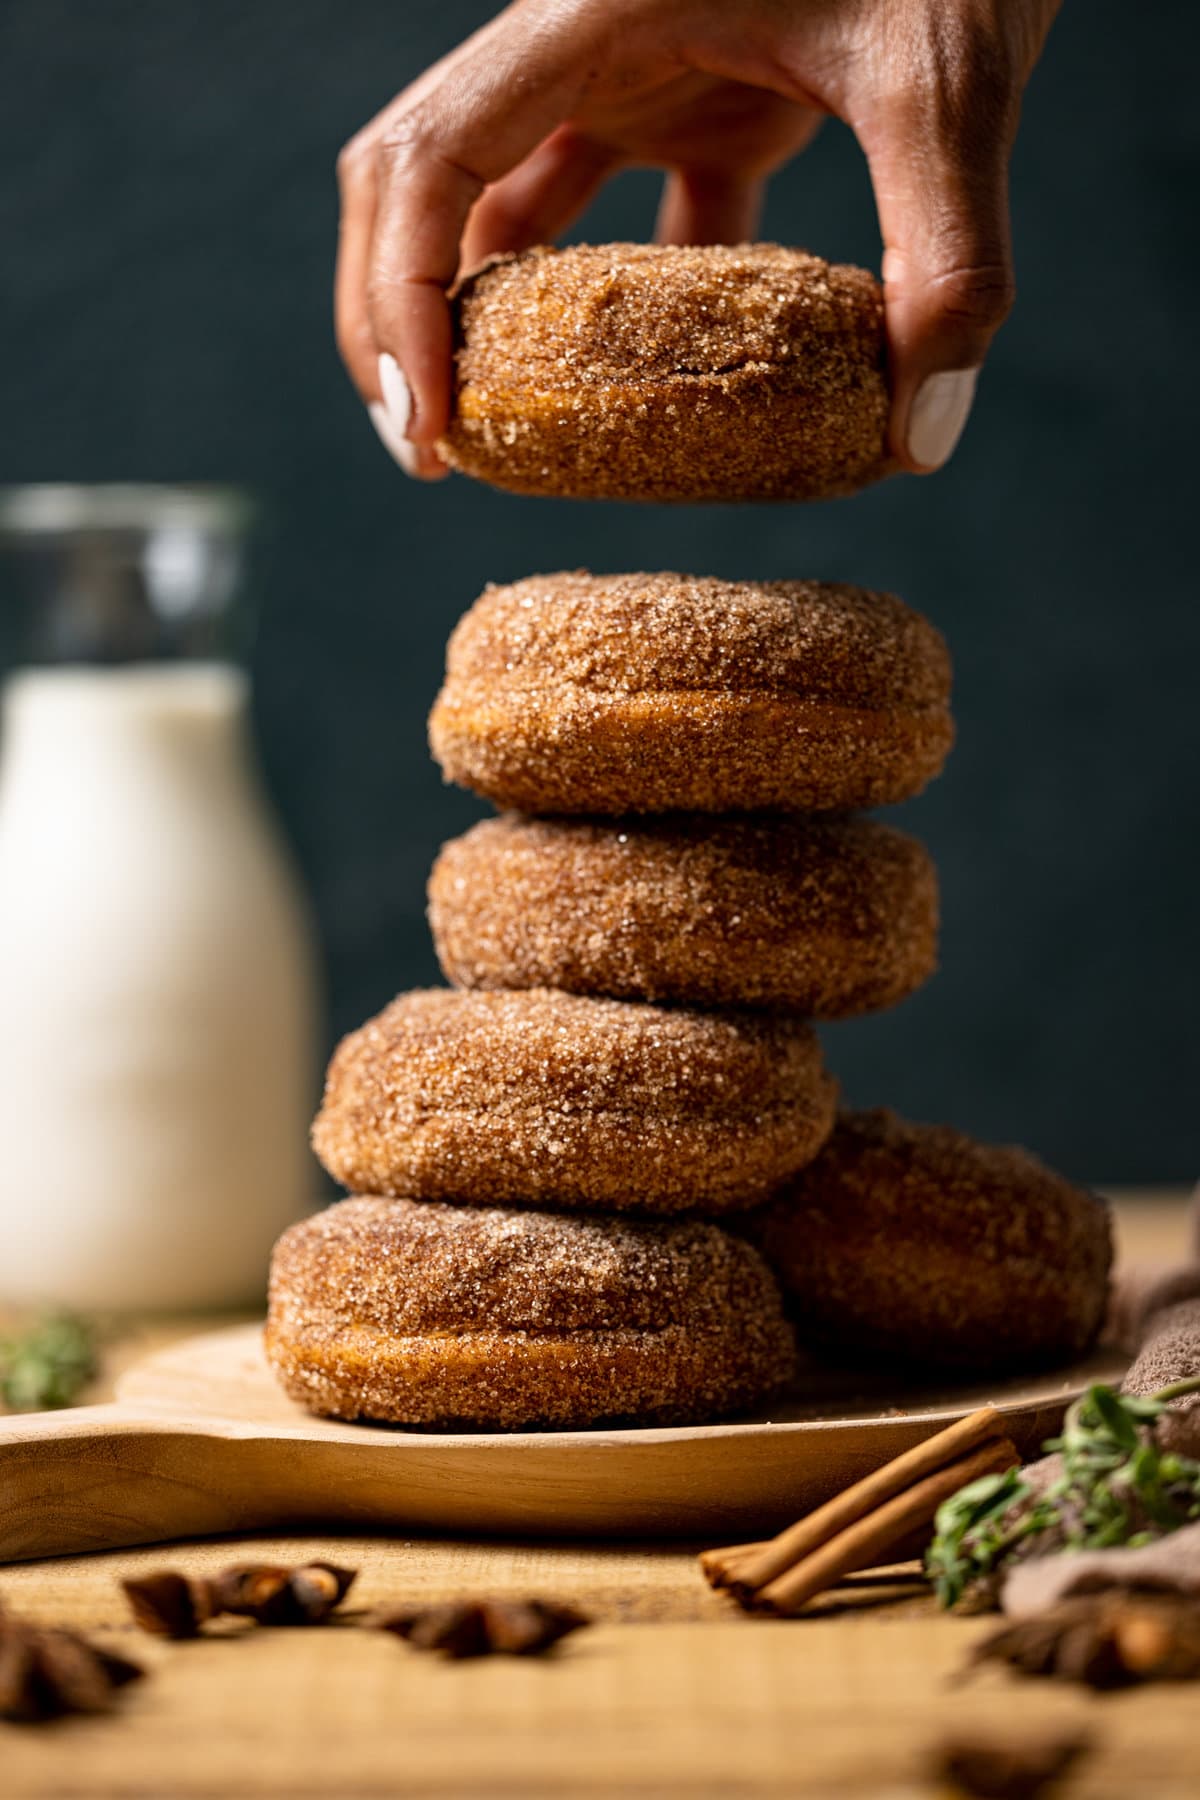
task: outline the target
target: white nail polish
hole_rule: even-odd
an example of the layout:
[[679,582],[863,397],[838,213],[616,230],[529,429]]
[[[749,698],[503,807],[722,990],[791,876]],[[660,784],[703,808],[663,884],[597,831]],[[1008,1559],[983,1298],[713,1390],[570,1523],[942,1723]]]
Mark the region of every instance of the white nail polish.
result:
[[417,462],[415,446],[396,434],[389,412],[382,403],[376,402],[367,406],[368,413],[379,437],[392,457],[407,475],[415,476],[417,472]]
[[412,414],[412,398],[408,384],[394,357],[388,353],[382,353],[378,360],[378,373],[383,402],[397,437],[404,440]]
[[942,371],[927,377],[918,389],[910,410],[907,439],[908,452],[913,461],[926,468],[935,469],[944,464],[954,451],[967,421],[975,393],[978,370]]
[[418,469],[417,449],[405,435],[412,412],[411,394],[407,382],[394,357],[384,352],[378,359],[378,376],[383,401],[368,405],[368,411],[377,432],[392,456],[407,475],[416,476]]

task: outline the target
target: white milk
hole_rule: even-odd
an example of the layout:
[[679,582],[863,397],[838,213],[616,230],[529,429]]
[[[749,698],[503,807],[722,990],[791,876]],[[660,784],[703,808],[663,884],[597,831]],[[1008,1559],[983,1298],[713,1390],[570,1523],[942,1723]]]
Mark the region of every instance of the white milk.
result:
[[314,981],[308,927],[299,892],[258,788],[246,732],[246,682],[232,667],[196,664],[38,670],[19,674],[6,687],[0,757],[0,1300],[59,1303],[82,1308],[188,1308],[251,1301],[261,1296],[272,1239],[312,1205],[317,1183],[306,1143],[314,1095]]

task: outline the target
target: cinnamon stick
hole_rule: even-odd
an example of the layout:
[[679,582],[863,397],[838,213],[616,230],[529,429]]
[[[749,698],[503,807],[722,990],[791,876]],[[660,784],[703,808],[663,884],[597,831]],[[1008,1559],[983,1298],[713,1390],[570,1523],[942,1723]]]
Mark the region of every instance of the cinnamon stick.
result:
[[698,1559],[703,1573],[711,1585],[716,1588],[733,1586],[728,1574],[731,1559],[748,1559],[769,1550],[774,1540],[764,1540],[739,1546],[701,1552]]
[[754,1605],[779,1613],[794,1613],[810,1599],[834,1586],[849,1573],[878,1564],[890,1549],[916,1528],[931,1524],[940,1505],[963,1486],[987,1474],[1000,1473],[1019,1464],[1020,1459],[1014,1445],[1007,1439],[992,1439],[976,1450],[918,1481],[825,1542],[754,1594]]
[[1000,1415],[990,1406],[974,1412],[891,1460],[765,1544],[747,1544],[705,1553],[700,1560],[705,1575],[712,1584],[749,1592],[763,1587],[838,1534],[904,1490],[997,1435],[1002,1429]]

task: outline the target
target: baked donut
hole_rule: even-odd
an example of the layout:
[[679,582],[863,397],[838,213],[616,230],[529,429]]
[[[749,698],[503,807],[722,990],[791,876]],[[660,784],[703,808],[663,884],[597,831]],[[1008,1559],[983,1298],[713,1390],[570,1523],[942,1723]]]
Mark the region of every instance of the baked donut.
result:
[[544,990],[498,993],[428,990],[404,994],[375,1019],[343,1040],[333,1058],[312,1141],[326,1169],[353,1192],[458,1202],[671,1213],[692,1209],[712,1214],[747,1208],[765,1199],[819,1150],[833,1124],[836,1091],[809,1026],[792,1018],[647,1007]]
[[886,804],[912,796],[940,771],[952,742],[949,658],[940,632],[894,597],[839,584],[804,581],[736,582],[668,573],[595,576],[578,571],[525,578],[509,586],[490,586],[457,626],[449,642],[446,679],[430,718],[430,745],[446,776],[502,806],[530,813],[626,814],[669,811],[842,810]]
[[886,472],[887,390],[881,289],[870,272],[776,245],[673,247],[620,243],[536,249],[492,259],[464,279],[455,296],[457,338],[454,412],[441,448],[452,465],[497,487],[530,494],[665,501],[815,499],[854,491]]
[[934,865],[918,841],[871,819],[668,815],[658,820],[600,822],[509,816],[484,821],[443,847],[431,875],[429,916],[440,964],[447,978],[461,987],[515,989],[542,986],[629,999],[775,1008],[825,1019],[861,1013],[895,1004],[920,986],[936,967],[938,896]]
[[916,1364],[978,1370],[1019,1368],[1077,1356],[1094,1341],[1105,1313],[1111,1252],[1108,1212],[1098,1197],[1069,1183],[1022,1149],[981,1144],[947,1127],[907,1123],[887,1110],[843,1114],[825,1150],[756,1221],[754,1234],[792,1302],[800,1338],[842,1356],[882,1356]]
[[793,1343],[776,1283],[752,1246],[707,1222],[652,1222],[495,1208],[470,1209],[404,1199],[354,1198],[290,1227],[274,1249],[266,1339],[267,1357],[288,1394],[315,1414],[409,1424],[514,1429],[532,1426],[585,1427],[608,1421],[651,1422],[706,1421],[745,1406],[780,1387],[794,1371]]

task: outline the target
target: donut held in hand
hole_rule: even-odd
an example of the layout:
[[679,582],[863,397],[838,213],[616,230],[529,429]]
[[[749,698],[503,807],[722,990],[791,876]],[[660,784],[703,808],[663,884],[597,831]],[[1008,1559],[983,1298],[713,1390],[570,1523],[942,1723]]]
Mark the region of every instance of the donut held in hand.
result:
[[811,500],[853,492],[885,473],[888,398],[881,289],[869,272],[773,244],[692,247],[618,243],[533,249],[492,259],[464,278],[454,299],[457,335],[453,418],[440,447],[450,464],[497,487],[528,494],[662,501]]

